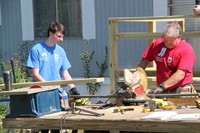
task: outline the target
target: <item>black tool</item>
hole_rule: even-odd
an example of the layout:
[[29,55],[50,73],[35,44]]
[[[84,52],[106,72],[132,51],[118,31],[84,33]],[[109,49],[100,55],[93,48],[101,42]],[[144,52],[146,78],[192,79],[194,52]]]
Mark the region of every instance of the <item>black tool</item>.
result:
[[11,91],[12,89],[12,81],[11,72],[9,71],[4,71],[3,76],[4,83],[6,91]]
[[76,112],[77,110],[85,112],[90,113],[96,116],[103,116],[104,114],[105,113],[100,113],[93,111],[84,109],[80,107],[75,106],[75,103],[73,103],[72,102],[71,107],[72,114],[75,114],[75,110]]

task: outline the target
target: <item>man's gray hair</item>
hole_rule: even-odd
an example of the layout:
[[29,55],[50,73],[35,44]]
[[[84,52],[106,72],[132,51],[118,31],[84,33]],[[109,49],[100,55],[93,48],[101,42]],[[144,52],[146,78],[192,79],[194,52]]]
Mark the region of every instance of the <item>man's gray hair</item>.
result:
[[172,22],[168,24],[167,24],[164,30],[163,35],[168,37],[169,36],[174,36],[174,38],[176,38],[180,36],[181,36],[182,32],[182,29],[178,22]]

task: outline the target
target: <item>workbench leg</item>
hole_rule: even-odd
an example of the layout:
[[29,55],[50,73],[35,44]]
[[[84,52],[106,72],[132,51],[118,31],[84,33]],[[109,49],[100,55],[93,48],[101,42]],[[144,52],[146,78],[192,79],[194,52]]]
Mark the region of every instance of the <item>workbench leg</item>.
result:
[[114,130],[110,130],[110,133],[120,133],[120,131]]
[[72,130],[72,133],[78,133],[78,130]]

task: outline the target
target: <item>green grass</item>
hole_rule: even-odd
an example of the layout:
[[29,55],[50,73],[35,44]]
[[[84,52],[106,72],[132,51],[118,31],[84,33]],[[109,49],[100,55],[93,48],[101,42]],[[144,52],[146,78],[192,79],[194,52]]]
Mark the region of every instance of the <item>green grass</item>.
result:
[[[5,116],[7,115],[7,106],[5,105],[0,105],[0,122],[2,122],[2,119],[6,117]],[[5,133],[6,131],[6,129],[4,129],[3,130],[2,125],[0,125],[0,133]]]

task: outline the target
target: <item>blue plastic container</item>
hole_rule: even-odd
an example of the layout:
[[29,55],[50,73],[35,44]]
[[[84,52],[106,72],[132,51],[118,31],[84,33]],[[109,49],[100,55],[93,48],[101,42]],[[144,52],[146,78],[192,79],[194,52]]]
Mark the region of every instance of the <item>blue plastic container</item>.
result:
[[61,111],[60,98],[58,89],[54,90],[53,90],[42,92],[32,94],[24,95],[10,95],[10,115],[9,113],[6,117],[8,118],[25,117],[39,117],[44,115],[53,113]]

